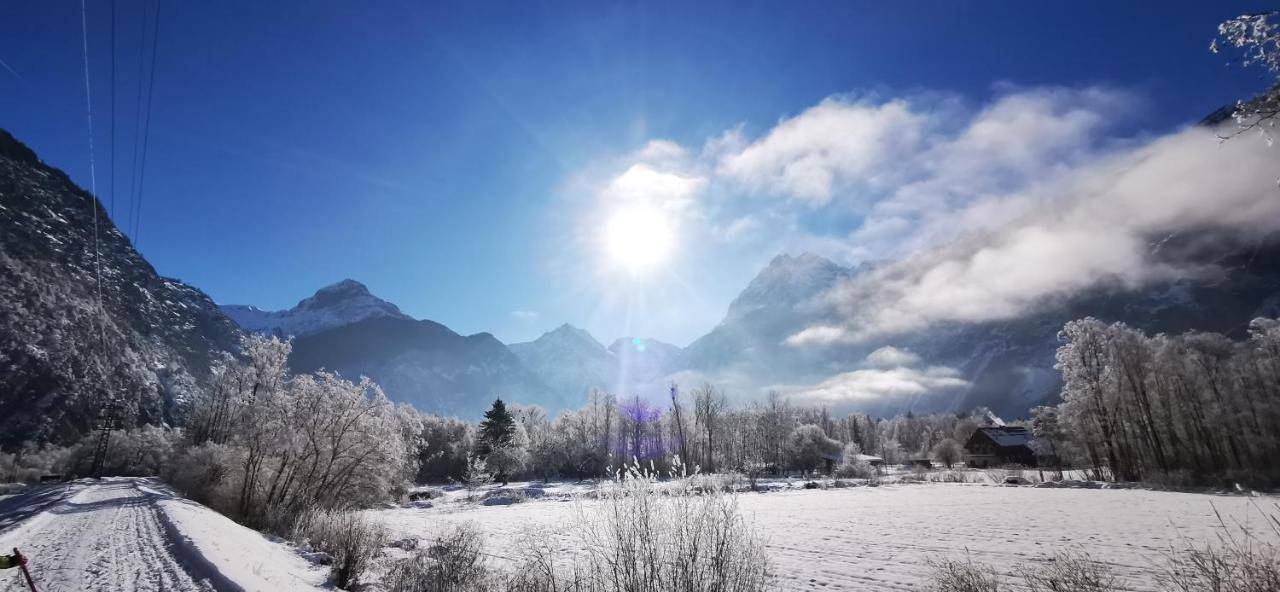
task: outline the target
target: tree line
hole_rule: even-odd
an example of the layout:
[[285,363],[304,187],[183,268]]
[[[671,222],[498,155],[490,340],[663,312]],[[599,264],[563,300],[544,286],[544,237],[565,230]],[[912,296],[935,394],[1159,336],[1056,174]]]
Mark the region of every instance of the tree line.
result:
[[1237,341],[1217,333],[1191,332],[1180,335],[1148,335],[1122,323],[1106,324],[1092,317],[1068,323],[1059,335],[1065,344],[1057,351],[1057,367],[1063,374],[1062,404],[1035,409],[1033,427],[1043,450],[1061,459],[1060,464],[1104,468],[1104,476],[1115,480],[1165,482],[1174,485],[1212,485],[1241,483],[1270,488],[1280,484],[1280,472],[1274,460],[1280,451],[1280,320],[1259,318],[1251,322],[1247,338]]

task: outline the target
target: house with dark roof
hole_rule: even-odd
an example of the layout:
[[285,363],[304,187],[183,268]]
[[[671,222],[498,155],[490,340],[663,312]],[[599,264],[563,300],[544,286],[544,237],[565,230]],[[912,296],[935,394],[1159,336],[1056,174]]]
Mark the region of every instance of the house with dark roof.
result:
[[966,466],[981,468],[1014,465],[1029,467],[1036,467],[1036,456],[1031,447],[1033,436],[1027,428],[1016,426],[991,426],[978,428],[964,445]]

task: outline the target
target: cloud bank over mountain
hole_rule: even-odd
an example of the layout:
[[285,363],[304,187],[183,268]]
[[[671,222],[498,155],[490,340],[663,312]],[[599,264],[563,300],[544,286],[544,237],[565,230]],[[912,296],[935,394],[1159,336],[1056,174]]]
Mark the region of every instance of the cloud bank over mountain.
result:
[[600,182],[602,200],[649,199],[682,213],[686,235],[714,237],[726,255],[734,249],[771,253],[810,250],[846,265],[868,261],[893,262],[841,283],[827,298],[840,314],[837,322],[804,327],[785,339],[792,347],[849,343],[916,331],[940,323],[1009,320],[1101,287],[1135,290],[1158,283],[1215,274],[1214,266],[1189,262],[1197,247],[1175,239],[1193,232],[1198,240],[1263,241],[1280,229],[1280,195],[1275,185],[1280,153],[1248,137],[1221,143],[1214,129],[1196,125],[1158,137],[1130,131],[1141,118],[1144,99],[1131,91],[1106,87],[1023,87],[998,84],[990,101],[978,107],[947,93],[921,93],[900,97],[841,95],[831,97],[754,135],[743,124],[706,139],[700,149],[657,140],[621,160],[615,175]]

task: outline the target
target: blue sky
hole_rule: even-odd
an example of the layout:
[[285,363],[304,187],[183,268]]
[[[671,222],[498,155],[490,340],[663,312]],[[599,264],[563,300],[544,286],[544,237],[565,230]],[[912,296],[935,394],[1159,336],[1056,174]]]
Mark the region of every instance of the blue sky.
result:
[[[249,2],[168,2],[163,10],[139,247],[161,273],[194,284],[220,302],[284,309],[325,284],[353,277],[415,317],[434,319],[464,334],[488,330],[507,342],[529,339],[566,321],[586,328],[606,343],[626,333],[686,344],[718,323],[729,301],[779,251],[813,250],[847,263],[901,255],[922,240],[919,233],[873,241],[865,227],[879,203],[902,188],[865,181],[882,167],[859,168],[841,160],[829,188],[769,173],[779,157],[766,140],[787,121],[834,112],[891,117],[894,101],[905,100],[904,117],[928,118],[927,133],[956,139],[995,106],[1042,105],[1052,121],[1079,123],[1045,159],[1070,160],[1169,133],[1262,86],[1256,73],[1230,69],[1207,49],[1217,23],[1258,5],[1230,3],[1023,2],[591,3]],[[83,185],[89,186],[78,2],[7,3],[0,11],[0,58],[12,71],[0,71],[0,124]],[[626,171],[647,190],[668,191],[656,208],[673,219],[671,253],[643,274],[611,265],[601,239]],[[143,2],[117,1],[116,219],[126,227],[138,61]],[[99,196],[111,205],[109,3],[90,2],[89,23]]]

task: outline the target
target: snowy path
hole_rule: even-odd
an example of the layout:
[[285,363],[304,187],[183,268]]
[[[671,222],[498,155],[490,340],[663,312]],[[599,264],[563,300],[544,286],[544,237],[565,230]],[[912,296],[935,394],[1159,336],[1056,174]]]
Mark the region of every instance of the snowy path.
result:
[[[176,496],[147,479],[112,479],[99,482],[84,481],[44,488],[0,502],[0,548],[6,552],[17,546],[30,559],[32,571],[41,592],[97,591],[315,590],[323,582],[324,574],[287,549],[199,505]],[[0,572],[0,592],[27,590],[16,569]]]
[[[783,590],[832,590],[869,592],[922,590],[930,559],[971,556],[1012,576],[1016,564],[1046,560],[1057,548],[1080,547],[1108,564],[1126,581],[1128,590],[1155,591],[1162,563],[1169,548],[1213,542],[1223,533],[1217,513],[1229,523],[1260,525],[1260,512],[1277,512],[1277,498],[1268,495],[1258,498],[1135,490],[1050,489],[949,484],[932,484],[808,491],[792,491],[739,495],[739,509],[767,539],[767,550],[778,578],[777,587]],[[548,499],[507,506],[483,506],[447,502],[428,509],[406,508],[373,512],[400,536],[431,537],[453,524],[471,523],[487,534],[486,549],[498,564],[518,553],[522,533],[532,527],[570,547],[574,503]]]

